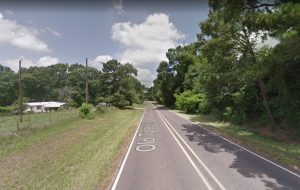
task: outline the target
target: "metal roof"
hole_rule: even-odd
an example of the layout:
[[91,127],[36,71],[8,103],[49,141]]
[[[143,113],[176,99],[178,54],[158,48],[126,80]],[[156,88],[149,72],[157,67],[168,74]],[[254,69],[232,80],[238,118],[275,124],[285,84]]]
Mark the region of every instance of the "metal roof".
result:
[[53,102],[30,102],[26,103],[26,105],[31,106],[37,106],[52,107],[60,107],[66,103],[62,102],[57,102],[51,101]]

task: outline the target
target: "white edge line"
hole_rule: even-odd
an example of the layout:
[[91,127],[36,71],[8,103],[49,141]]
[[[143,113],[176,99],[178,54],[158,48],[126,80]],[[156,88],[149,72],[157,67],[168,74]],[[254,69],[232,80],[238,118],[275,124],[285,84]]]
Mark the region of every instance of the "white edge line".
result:
[[148,105],[147,105],[145,109],[141,119],[137,128],[131,142],[126,154],[119,169],[118,173],[115,179],[112,187],[111,190],[115,190],[120,177],[123,170],[128,157],[132,146],[138,131],[139,131],[140,126],[144,117],[145,113],[147,109]]
[[213,189],[208,182],[201,172],[199,170],[196,165],[186,151],[178,140],[175,136],[173,132],[171,130],[168,125],[164,120],[160,114],[161,113],[157,112],[159,117],[160,117],[163,122],[172,135],[173,137],[176,141],[181,149],[184,153],[185,155],[188,159],[191,164],[194,168],[201,179],[209,190],[213,190]]
[[177,135],[182,141],[193,155],[204,168],[214,180],[220,188],[220,189],[225,190],[226,190],[226,189],[217,178],[209,169],[204,163],[197,155],[181,136],[168,121],[161,113],[159,113],[165,120],[174,131]]
[[177,116],[196,125],[212,134],[217,136],[230,143],[235,145],[240,148],[258,157],[276,166],[282,169],[291,174],[295,175],[295,176],[300,178],[300,175],[299,175],[296,173],[280,165],[279,165],[272,161],[267,159],[267,158],[264,157],[255,153],[248,149],[237,144],[226,138],[221,136],[216,133],[213,132],[208,129],[205,128],[198,124],[183,117],[179,115],[168,110],[167,111],[171,113],[172,113]]

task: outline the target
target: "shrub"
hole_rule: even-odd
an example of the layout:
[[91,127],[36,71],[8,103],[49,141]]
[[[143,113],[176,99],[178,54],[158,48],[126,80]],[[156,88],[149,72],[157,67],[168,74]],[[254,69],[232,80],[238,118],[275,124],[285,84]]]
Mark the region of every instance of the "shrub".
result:
[[199,93],[197,94],[191,91],[186,91],[177,96],[176,94],[176,102],[175,104],[177,109],[179,109],[187,113],[200,113],[205,114],[209,112],[210,111],[210,107],[207,99],[205,94],[203,93]]
[[243,122],[243,116],[241,112],[240,114],[237,110],[233,110],[235,109],[231,107],[226,107],[224,112],[223,115],[223,119],[229,120],[234,123],[237,124],[242,124]]
[[197,93],[197,98],[199,102],[198,111],[198,113],[204,114],[208,114],[210,111],[211,107],[208,100],[207,96],[203,93],[199,93],[198,95]]
[[130,105],[130,103],[123,94],[117,93],[115,93],[107,97],[98,97],[96,101],[98,103],[107,103],[118,108],[122,108],[126,106]]
[[115,93],[112,97],[112,105],[119,108],[122,108],[129,105],[130,103],[131,102],[127,101],[124,95],[119,93]]
[[79,114],[81,118],[92,119],[96,116],[95,115],[93,111],[93,106],[94,105],[90,104],[83,103],[81,107],[79,109]]
[[106,106],[99,104],[96,106],[96,112],[99,113],[104,113],[106,108]]
[[12,112],[12,108],[10,107],[0,107],[0,113],[6,113],[4,114],[11,113]]

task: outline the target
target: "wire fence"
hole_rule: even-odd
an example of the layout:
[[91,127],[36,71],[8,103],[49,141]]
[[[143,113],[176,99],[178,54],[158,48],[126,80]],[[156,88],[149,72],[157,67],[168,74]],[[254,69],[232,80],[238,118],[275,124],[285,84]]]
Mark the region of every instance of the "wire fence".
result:
[[12,132],[26,128],[36,128],[45,127],[52,124],[63,121],[67,120],[71,120],[75,119],[79,117],[79,114],[77,109],[72,109],[74,110],[69,110],[53,111],[41,113],[32,113],[24,114],[23,116],[23,120],[21,123],[19,120],[19,115],[6,115],[0,116],[0,134],[4,134]]

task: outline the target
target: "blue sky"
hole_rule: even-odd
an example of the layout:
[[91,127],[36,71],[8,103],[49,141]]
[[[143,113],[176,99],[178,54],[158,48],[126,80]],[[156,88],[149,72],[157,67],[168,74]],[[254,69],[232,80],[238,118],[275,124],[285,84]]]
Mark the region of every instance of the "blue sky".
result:
[[207,17],[208,11],[208,7],[207,3],[192,4],[185,6],[169,6],[165,4],[155,3],[143,6],[134,4],[124,1],[117,0],[115,1],[110,1],[101,7],[92,7],[86,6],[82,8],[79,7],[71,8],[58,7],[54,6],[25,6],[17,4],[0,5],[0,64],[9,66],[15,70],[17,69],[17,61],[22,55],[24,67],[35,66],[47,66],[58,62],[67,63],[84,63],[85,58],[88,57],[92,65],[100,69],[102,65],[98,62],[104,62],[112,58],[117,59],[122,62],[131,62],[139,71],[138,77],[146,86],[151,86],[152,82],[156,75],[155,71],[160,61],[165,60],[165,53],[168,48],[172,48],[179,44],[186,44],[195,41],[196,35],[200,30],[199,23]]

